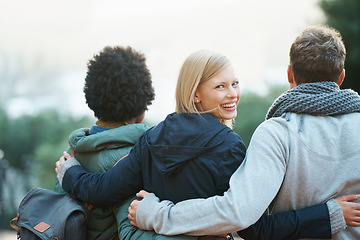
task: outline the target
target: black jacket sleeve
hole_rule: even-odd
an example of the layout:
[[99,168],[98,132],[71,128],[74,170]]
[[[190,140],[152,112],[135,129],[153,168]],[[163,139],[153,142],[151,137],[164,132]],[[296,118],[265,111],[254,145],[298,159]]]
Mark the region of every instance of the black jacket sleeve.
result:
[[82,166],[75,166],[68,169],[65,173],[62,184],[63,189],[70,194],[74,195],[77,198],[88,203],[100,206],[110,206],[116,203],[122,202],[131,196],[135,195],[139,190],[143,189],[143,185],[142,170],[140,161],[141,147],[140,148],[139,140],[127,157],[118,162],[116,166],[104,173],[93,173],[87,172]]
[[281,240],[279,239],[287,240],[303,238],[331,239],[331,230],[329,213],[326,203],[323,204],[315,205],[307,208],[270,215],[264,214],[257,222],[246,229],[238,232],[238,235],[246,240]]

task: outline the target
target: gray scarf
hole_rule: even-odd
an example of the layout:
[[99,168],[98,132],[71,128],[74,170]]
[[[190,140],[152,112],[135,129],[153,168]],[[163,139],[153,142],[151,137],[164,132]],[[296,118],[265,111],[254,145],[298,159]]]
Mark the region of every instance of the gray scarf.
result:
[[277,98],[270,108],[266,116],[266,120],[272,117],[280,117],[284,112],[289,112],[316,115],[329,116],[333,116],[355,112],[360,112],[360,96],[354,91],[349,89],[341,90],[335,82],[318,82],[314,83],[307,83],[301,84],[295,88],[284,93]]

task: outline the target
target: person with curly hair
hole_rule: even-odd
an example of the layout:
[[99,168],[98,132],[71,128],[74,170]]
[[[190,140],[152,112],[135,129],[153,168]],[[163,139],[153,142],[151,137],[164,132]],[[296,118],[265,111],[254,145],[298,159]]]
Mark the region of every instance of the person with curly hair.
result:
[[[96,54],[89,61],[87,65],[88,69],[85,81],[84,91],[87,104],[90,109],[94,112],[94,116],[98,119],[93,127],[87,128],[77,129],[70,134],[69,141],[70,147],[68,151],[74,151],[76,157],[83,167],[89,171],[96,173],[104,172],[112,168],[117,161],[129,153],[138,138],[149,128],[141,122],[144,118],[145,112],[151,104],[155,95],[152,84],[151,75],[147,67],[145,56],[139,52],[130,47],[113,46],[115,47],[106,46],[103,50]],[[93,207],[90,212],[87,222],[86,239],[108,240],[118,237],[118,229],[123,221],[127,219],[127,209],[124,213],[116,205],[112,207]],[[58,192],[65,192],[57,182],[55,189]]]
[[140,123],[147,108],[151,103],[155,96],[150,73],[145,63],[145,56],[130,47],[125,48],[118,46],[114,47],[106,47],[98,54],[91,59],[88,64],[88,71],[85,80],[84,92],[87,104],[94,114],[99,120],[98,124],[117,123],[124,125],[132,123]]
[[[142,188],[155,193],[163,200],[168,199],[174,202],[197,198],[204,198],[216,195],[222,195],[229,187],[229,181],[231,176],[244,159],[246,150],[241,138],[232,129],[232,120],[237,116],[237,106],[240,99],[240,90],[239,81],[235,75],[231,63],[224,55],[208,50],[200,50],[190,55],[185,61],[179,73],[176,91],[176,112],[168,115],[166,119],[144,133],[139,139],[128,156],[121,160],[115,167],[104,173],[98,174],[90,173],[80,166],[75,157],[71,159],[67,153],[56,164],[56,170],[59,180],[66,191],[82,200],[95,204],[110,206],[116,204],[133,195]],[[266,214],[254,225],[239,234],[250,234],[255,236],[248,239],[293,239],[301,237],[312,237],[319,238],[331,235],[328,210],[326,202],[315,206],[296,211],[291,211],[270,216]],[[156,236],[153,231],[143,231],[130,225],[129,221],[125,221],[119,233],[121,239],[160,239],[160,235]],[[195,219],[192,227],[187,227],[183,233],[187,233],[198,224],[202,225],[205,220],[201,216]],[[221,229],[214,228],[212,234],[227,234]],[[121,207],[126,212],[130,203],[124,203]],[[337,212],[339,219],[343,217],[340,207]],[[167,218],[161,218],[153,221],[162,221]],[[210,238],[202,235],[199,239]],[[173,237],[186,238],[182,235]],[[184,212],[185,216],[192,213]],[[250,184],[244,181],[244,185]]]

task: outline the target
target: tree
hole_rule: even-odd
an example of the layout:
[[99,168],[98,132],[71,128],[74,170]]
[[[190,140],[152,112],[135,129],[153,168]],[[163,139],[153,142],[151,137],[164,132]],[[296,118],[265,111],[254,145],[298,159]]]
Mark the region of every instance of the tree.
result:
[[326,24],[334,28],[340,32],[343,38],[347,51],[347,58],[345,63],[346,73],[346,79],[343,84],[341,88],[351,88],[356,91],[360,93],[360,44],[359,46],[360,38],[360,0],[320,0],[319,5],[323,9],[326,19]]
[[[60,114],[55,110],[50,110],[44,111],[39,114],[34,116],[24,115],[15,119],[10,119],[5,112],[0,109],[0,139],[0,147],[5,153],[5,158],[9,161],[9,166],[23,172],[23,174],[28,176],[28,183],[31,188],[31,181],[43,183],[49,179],[43,178],[49,171],[54,174],[53,168],[56,161],[62,153],[68,147],[67,140],[69,135],[74,129],[82,127],[88,127],[92,125],[92,121],[87,117],[77,120],[70,118],[60,117]],[[38,177],[31,176],[34,171]]]
[[35,116],[24,115],[15,119],[9,119],[4,112],[0,113],[0,133],[2,137],[0,140],[0,147],[5,153],[5,157],[9,160],[10,166],[21,170],[27,168],[29,163],[31,162],[35,151],[40,145],[45,143],[54,145],[66,140],[68,136],[74,128],[76,126],[84,127],[90,124],[87,118],[76,121],[70,118],[66,119],[64,117],[60,117],[58,112],[54,110],[47,110]]

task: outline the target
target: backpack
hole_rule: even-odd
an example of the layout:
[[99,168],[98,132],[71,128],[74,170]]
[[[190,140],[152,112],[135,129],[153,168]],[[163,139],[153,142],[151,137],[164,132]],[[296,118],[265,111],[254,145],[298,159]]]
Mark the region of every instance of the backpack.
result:
[[53,191],[40,188],[34,188],[28,192],[19,205],[17,217],[11,220],[10,225],[13,228],[17,231],[18,239],[29,240],[82,240],[86,238],[86,220],[89,209],[81,202],[73,198],[66,194],[61,194]]

